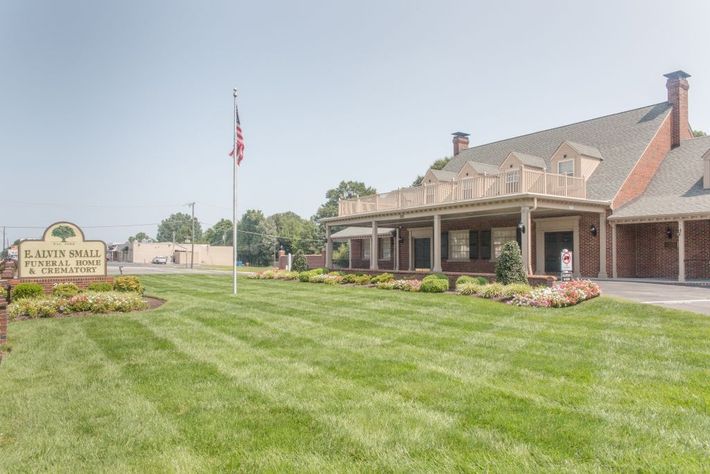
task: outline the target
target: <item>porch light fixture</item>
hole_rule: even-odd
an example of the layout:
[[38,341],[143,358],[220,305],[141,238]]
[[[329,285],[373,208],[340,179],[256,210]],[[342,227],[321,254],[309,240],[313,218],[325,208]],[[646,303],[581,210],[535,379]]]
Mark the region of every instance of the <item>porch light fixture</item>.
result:
[[673,237],[673,232],[670,226],[666,228],[666,232],[665,232],[668,239],[672,239]]
[[526,231],[526,229],[525,225],[521,222],[520,222],[517,227],[523,235]]
[[596,237],[598,232],[598,230],[597,228],[593,223],[590,228],[591,235],[594,237]]

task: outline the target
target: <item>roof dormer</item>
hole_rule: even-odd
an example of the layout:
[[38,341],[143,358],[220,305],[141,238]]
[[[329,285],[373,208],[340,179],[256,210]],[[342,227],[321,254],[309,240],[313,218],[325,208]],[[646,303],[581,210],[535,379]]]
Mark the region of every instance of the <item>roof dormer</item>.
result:
[[518,169],[522,167],[536,169],[544,172],[546,168],[546,164],[544,159],[540,157],[517,152],[511,152],[501,164],[499,167],[499,171],[506,171],[512,169]]
[[467,161],[462,167],[459,171],[456,177],[458,179],[462,179],[480,176],[491,175],[496,175],[499,171],[498,167],[484,163],[473,161]]
[[565,141],[560,145],[551,158],[551,172],[553,173],[588,178],[596,169],[599,164],[603,159],[599,150],[593,146],[585,145],[569,141]]
[[424,176],[422,180],[422,184],[434,184],[440,182],[451,181],[456,178],[456,173],[454,172],[442,170],[438,170],[430,168]]

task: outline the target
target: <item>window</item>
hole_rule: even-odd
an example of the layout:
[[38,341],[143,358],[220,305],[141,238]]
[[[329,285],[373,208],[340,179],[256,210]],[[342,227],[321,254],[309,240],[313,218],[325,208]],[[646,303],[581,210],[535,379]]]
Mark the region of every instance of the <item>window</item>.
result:
[[516,241],[517,233],[517,227],[509,227],[507,228],[492,228],[492,238],[493,256],[495,261],[499,257],[503,244],[509,241]]
[[491,231],[480,231],[480,238],[479,242],[480,252],[480,258],[482,259],[489,260],[491,257]]
[[362,242],[362,259],[365,260],[369,260],[370,258],[370,254],[371,240],[369,239],[363,239]]
[[379,257],[380,260],[390,260],[391,258],[392,241],[391,238],[381,238],[378,245]]
[[469,257],[469,231],[467,230],[448,231],[448,259],[453,261],[460,260],[467,260]]
[[519,191],[519,186],[518,184],[520,180],[520,170],[510,170],[505,173],[506,193],[513,193]]
[[557,166],[558,170],[558,174],[570,176],[574,176],[574,160],[571,159],[559,161]]

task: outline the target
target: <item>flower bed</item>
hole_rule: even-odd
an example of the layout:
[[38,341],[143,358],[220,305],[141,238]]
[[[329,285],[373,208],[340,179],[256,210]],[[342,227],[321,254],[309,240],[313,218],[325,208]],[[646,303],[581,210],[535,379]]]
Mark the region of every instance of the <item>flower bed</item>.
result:
[[44,318],[65,314],[84,312],[98,313],[125,312],[147,309],[148,304],[137,292],[112,292],[86,292],[71,296],[47,296],[36,298],[21,298],[8,305],[7,309],[9,320]]
[[573,281],[561,282],[550,288],[539,288],[532,290],[528,295],[518,295],[514,297],[511,303],[518,306],[549,307],[557,308],[575,305],[583,301],[596,297],[600,295],[600,289],[597,284],[588,280],[571,280]]
[[[535,287],[522,283],[513,283],[506,285],[499,283],[489,283],[485,278],[479,277],[462,276],[457,280],[456,293],[460,295],[467,295],[507,302],[519,306],[560,307],[570,306],[600,295],[599,285],[588,280],[576,280],[560,283],[552,287]],[[318,268],[298,273],[281,270],[269,270],[251,275],[247,278],[256,279],[269,279],[298,280],[302,282],[336,285],[344,284],[370,286],[385,290],[395,290],[415,292],[443,293],[449,290],[448,277],[442,274],[427,275],[423,280],[413,279],[395,279],[391,273],[383,273],[374,275],[350,273],[346,274],[337,271],[331,272]]]

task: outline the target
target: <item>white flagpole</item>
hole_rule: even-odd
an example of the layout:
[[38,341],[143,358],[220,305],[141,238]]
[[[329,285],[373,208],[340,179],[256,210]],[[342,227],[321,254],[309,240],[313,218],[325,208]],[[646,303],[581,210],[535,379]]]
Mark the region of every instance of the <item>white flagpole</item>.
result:
[[237,210],[237,180],[238,176],[237,153],[237,88],[233,89],[234,107],[234,127],[233,125],[234,136],[233,147],[234,145],[233,168],[233,249],[233,295],[237,295],[237,269],[238,253],[237,246],[238,242],[237,231],[237,221],[238,217]]

